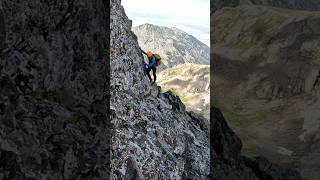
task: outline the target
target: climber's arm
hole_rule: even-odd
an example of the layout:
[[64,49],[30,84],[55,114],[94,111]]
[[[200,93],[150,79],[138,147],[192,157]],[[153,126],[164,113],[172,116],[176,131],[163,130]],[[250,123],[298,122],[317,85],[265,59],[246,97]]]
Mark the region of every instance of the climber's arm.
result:
[[145,53],[141,48],[139,48],[143,54],[147,55],[146,51]]
[[156,60],[154,56],[153,55],[151,62],[148,66],[149,68],[152,67],[156,64]]

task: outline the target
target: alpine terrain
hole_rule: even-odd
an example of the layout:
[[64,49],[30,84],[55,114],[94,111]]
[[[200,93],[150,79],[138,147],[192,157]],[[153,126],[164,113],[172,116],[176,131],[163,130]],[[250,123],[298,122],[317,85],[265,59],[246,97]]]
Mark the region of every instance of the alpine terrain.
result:
[[185,105],[187,110],[195,112],[202,115],[209,121],[210,117],[210,66],[206,65],[194,64],[187,63],[181,64],[164,70],[159,73],[158,78],[158,83],[162,88],[163,91],[171,90],[181,98],[181,100]]
[[[66,180],[70,179],[87,180],[126,179],[211,179],[227,180],[248,179],[302,179],[297,172],[272,164],[264,158],[247,158],[241,155],[241,142],[228,126],[221,113],[217,108],[211,108],[211,131],[205,120],[196,114],[187,112],[179,97],[171,92],[161,93],[159,87],[150,85],[143,72],[142,56],[138,48],[137,38],[131,31],[131,21],[127,18],[119,0],[111,0],[111,10],[106,2],[101,0],[53,1],[35,0],[31,1],[9,0],[0,0],[0,157],[0,179],[13,180]],[[110,54],[111,62],[106,59]],[[110,63],[111,71],[107,71]],[[111,20],[108,16],[110,9]],[[109,28],[111,34],[107,33]]]
[[215,10],[212,15],[212,46],[212,65],[214,70],[212,77],[214,91],[213,95],[213,101],[223,112],[231,126],[244,142],[244,153],[249,156],[263,155],[273,162],[278,163],[285,167],[298,168],[302,175],[311,180],[318,180],[320,176],[320,48],[320,11],[306,11],[309,10],[317,10],[320,5],[320,1],[283,1],[250,1],[254,3],[241,3]]
[[179,29],[175,28],[171,28],[149,24],[144,24],[139,26],[133,27],[132,30],[138,38],[138,42],[141,48],[146,51],[151,50],[152,52],[159,53],[162,59],[162,64],[158,68],[159,72],[164,69],[177,65],[187,63],[200,64],[204,64],[208,65],[210,62],[210,56],[209,47],[194,37],[186,33]]
[[211,14],[217,10],[222,8],[225,7],[235,7],[241,5],[262,5],[266,6],[283,8],[301,10],[315,11],[319,11],[320,9],[320,4],[318,0],[211,0]]
[[111,0],[111,40],[110,44],[111,70],[111,98],[110,107],[113,131],[111,157],[112,179],[215,179],[219,180],[256,179],[302,179],[296,171],[280,167],[271,163],[262,157],[248,158],[241,155],[241,141],[228,126],[220,111],[215,108],[211,108],[211,129],[209,129],[208,121],[197,114],[188,112],[178,96],[171,92],[161,93],[161,88],[155,85],[151,85],[144,73],[143,57],[139,49],[137,38],[131,30],[132,23],[128,18],[125,13],[120,0]]

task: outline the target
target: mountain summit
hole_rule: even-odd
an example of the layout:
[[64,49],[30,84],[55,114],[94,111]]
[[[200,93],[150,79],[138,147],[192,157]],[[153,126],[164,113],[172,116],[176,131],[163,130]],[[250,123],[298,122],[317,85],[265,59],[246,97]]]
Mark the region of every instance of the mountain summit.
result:
[[144,24],[132,28],[132,31],[137,35],[139,44],[142,49],[149,50],[161,54],[163,64],[159,68],[160,70],[165,68],[172,67],[179,64],[189,63],[200,64],[210,64],[209,51],[209,47],[194,37],[179,29],[174,27],[171,28],[149,24]]

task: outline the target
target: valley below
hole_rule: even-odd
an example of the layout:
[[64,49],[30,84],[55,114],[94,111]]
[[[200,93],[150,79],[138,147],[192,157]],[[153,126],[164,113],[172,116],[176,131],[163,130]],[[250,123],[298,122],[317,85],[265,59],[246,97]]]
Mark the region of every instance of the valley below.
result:
[[186,64],[182,64],[166,69],[160,73],[159,72],[158,78],[159,83],[158,83],[161,87],[163,92],[172,91],[179,96],[184,104],[185,104],[188,111],[192,111],[202,115],[209,121],[210,117],[210,65],[193,64],[187,63]]
[[320,176],[320,76],[320,30],[320,13],[316,11],[297,10],[258,5],[252,5],[240,4],[239,6],[222,8],[212,13],[211,24],[216,25],[211,28],[211,36],[213,40],[211,56],[214,71],[211,75],[213,83],[213,93],[214,105],[220,108],[231,126],[240,137],[244,145],[243,153],[251,157],[259,155],[265,156],[273,162],[278,163],[286,167],[297,168],[305,178],[312,180],[318,180]]

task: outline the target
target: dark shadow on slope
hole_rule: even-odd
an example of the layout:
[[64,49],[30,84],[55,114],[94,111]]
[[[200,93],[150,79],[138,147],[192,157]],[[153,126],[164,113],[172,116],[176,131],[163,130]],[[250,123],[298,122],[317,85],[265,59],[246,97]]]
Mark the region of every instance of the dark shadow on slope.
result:
[[262,157],[256,157],[251,159],[241,155],[241,151],[242,145],[241,141],[231,129],[228,125],[221,112],[218,108],[212,107],[211,110],[210,136],[211,152],[211,179],[222,180],[246,180],[250,179],[271,180],[301,180],[303,179],[299,173],[295,170],[284,168],[270,162],[266,159]]
[[1,131],[0,144],[0,179],[109,179],[109,165],[110,135],[108,110],[109,64],[104,52],[108,48],[109,38],[107,31],[109,27],[109,1],[96,0],[88,1],[83,0],[71,1],[44,1],[36,0],[30,1],[8,0],[0,0],[0,127]]

